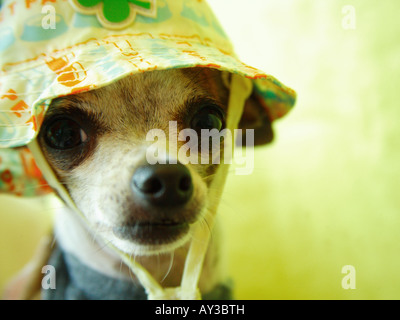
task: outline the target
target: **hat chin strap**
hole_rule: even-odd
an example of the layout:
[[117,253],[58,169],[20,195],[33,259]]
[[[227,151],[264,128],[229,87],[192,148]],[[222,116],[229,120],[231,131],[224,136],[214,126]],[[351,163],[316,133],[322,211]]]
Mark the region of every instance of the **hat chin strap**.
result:
[[[188,253],[185,263],[184,270],[181,282],[181,287],[163,288],[153,277],[149,272],[138,263],[128,254],[115,247],[106,241],[112,250],[116,252],[130,268],[146,291],[149,300],[197,300],[201,299],[201,295],[197,285],[199,281],[204,259],[207,251],[211,231],[213,227],[217,209],[219,202],[215,201],[209,209],[210,214],[207,218],[207,224],[210,228],[205,228],[197,224],[193,226],[195,228]],[[232,132],[237,126],[240,120],[246,100],[251,95],[252,89],[252,82],[248,79],[233,73],[230,85],[230,91],[228,112],[227,127]],[[37,165],[45,178],[51,187],[56,190],[69,207],[75,211],[87,222],[86,218],[78,208],[70,196],[68,192],[58,180],[52,169],[46,160],[35,138],[28,146],[34,157]],[[219,171],[211,185],[212,190],[218,190],[219,194],[215,195],[215,199],[220,199],[227,175],[229,164],[220,164]],[[235,142],[231,141],[232,147]],[[234,140],[234,136],[232,133],[232,140]]]

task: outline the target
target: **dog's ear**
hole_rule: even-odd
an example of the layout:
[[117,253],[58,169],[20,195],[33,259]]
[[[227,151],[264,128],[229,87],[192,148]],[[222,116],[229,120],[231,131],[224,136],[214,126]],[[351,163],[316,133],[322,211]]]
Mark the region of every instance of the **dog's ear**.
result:
[[254,129],[254,146],[267,144],[272,141],[274,136],[270,118],[265,108],[256,93],[253,91],[252,95],[247,99],[242,115],[241,119],[239,123],[239,129],[242,129],[242,134],[237,136],[237,144],[241,144],[239,143],[242,142],[241,146],[246,146],[246,129]]

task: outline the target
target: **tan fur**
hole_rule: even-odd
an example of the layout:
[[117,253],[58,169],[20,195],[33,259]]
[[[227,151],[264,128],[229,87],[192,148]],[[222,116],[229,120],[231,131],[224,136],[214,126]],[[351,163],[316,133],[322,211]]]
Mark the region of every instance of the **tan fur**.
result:
[[[54,100],[47,114],[39,139],[43,152],[60,180],[66,187],[77,206],[89,221],[91,237],[111,242],[120,249],[133,255],[137,255],[137,260],[159,281],[165,286],[179,286],[187,250],[187,242],[191,236],[190,232],[174,243],[142,245],[126,240],[117,239],[112,232],[112,227],[136,220],[143,221],[150,219],[148,212],[136,206],[130,188],[130,181],[135,168],[144,161],[146,148],[149,144],[144,140],[148,131],[155,128],[161,129],[168,133],[168,122],[174,120],[178,125],[178,131],[188,127],[187,119],[201,101],[212,101],[227,111],[228,91],[223,85],[219,71],[203,68],[156,71],[130,76],[108,86],[82,94],[64,97]],[[46,126],[46,119],[50,119],[58,114],[67,114],[72,117],[78,116],[88,132],[89,140],[86,149],[79,154],[66,152],[56,152],[47,147],[43,137],[43,131]],[[212,192],[207,188],[218,170],[218,166],[201,164],[195,165],[188,164],[194,183],[194,197],[180,215],[190,218],[194,216],[207,227],[204,221],[209,203],[213,201]],[[213,241],[206,258],[202,279],[200,285],[202,291],[209,291],[218,280],[216,271],[218,256],[216,243]],[[105,253],[115,260],[114,267],[118,269],[119,260],[111,254]],[[121,273],[130,276],[128,269],[119,266]],[[100,240],[95,246],[100,250],[105,245]],[[72,224],[79,223],[79,219],[68,218]],[[76,254],[84,257],[85,253],[80,252],[78,247]],[[180,141],[178,147],[185,143]]]

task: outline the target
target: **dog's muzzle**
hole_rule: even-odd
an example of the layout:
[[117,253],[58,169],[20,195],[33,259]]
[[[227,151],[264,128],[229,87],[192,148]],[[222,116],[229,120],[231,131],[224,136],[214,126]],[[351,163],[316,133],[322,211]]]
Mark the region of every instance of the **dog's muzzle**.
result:
[[164,164],[145,164],[137,167],[132,176],[131,185],[131,190],[133,195],[134,201],[133,209],[131,215],[123,225],[115,226],[113,229],[114,234],[121,239],[133,241],[142,244],[154,244],[169,243],[181,238],[185,234],[189,231],[190,224],[195,222],[199,214],[199,207],[193,205],[194,184],[190,171],[186,166],[178,162],[175,164],[170,163]]

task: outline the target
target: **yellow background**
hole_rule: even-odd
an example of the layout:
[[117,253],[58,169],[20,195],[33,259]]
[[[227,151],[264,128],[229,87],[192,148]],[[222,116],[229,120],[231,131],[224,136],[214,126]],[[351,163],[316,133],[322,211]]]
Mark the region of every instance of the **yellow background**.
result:
[[[220,217],[223,223],[226,252],[230,273],[235,281],[236,297],[240,299],[400,299],[400,193],[400,108],[397,95],[400,90],[400,25],[399,20],[400,2],[396,0],[375,1],[371,0],[209,0],[210,4],[235,45],[238,54],[242,60],[275,76],[298,92],[298,102],[292,113],[275,125],[276,139],[272,145],[257,150],[254,173],[249,176],[237,176],[232,169],[221,205]],[[0,201],[0,288],[8,277],[28,260],[40,236],[49,227],[50,207],[42,199],[30,200],[11,199],[1,196]],[[356,289],[342,289],[342,266],[353,265],[356,272]],[[347,29],[350,11],[342,11],[348,4],[355,10],[355,29]]]

